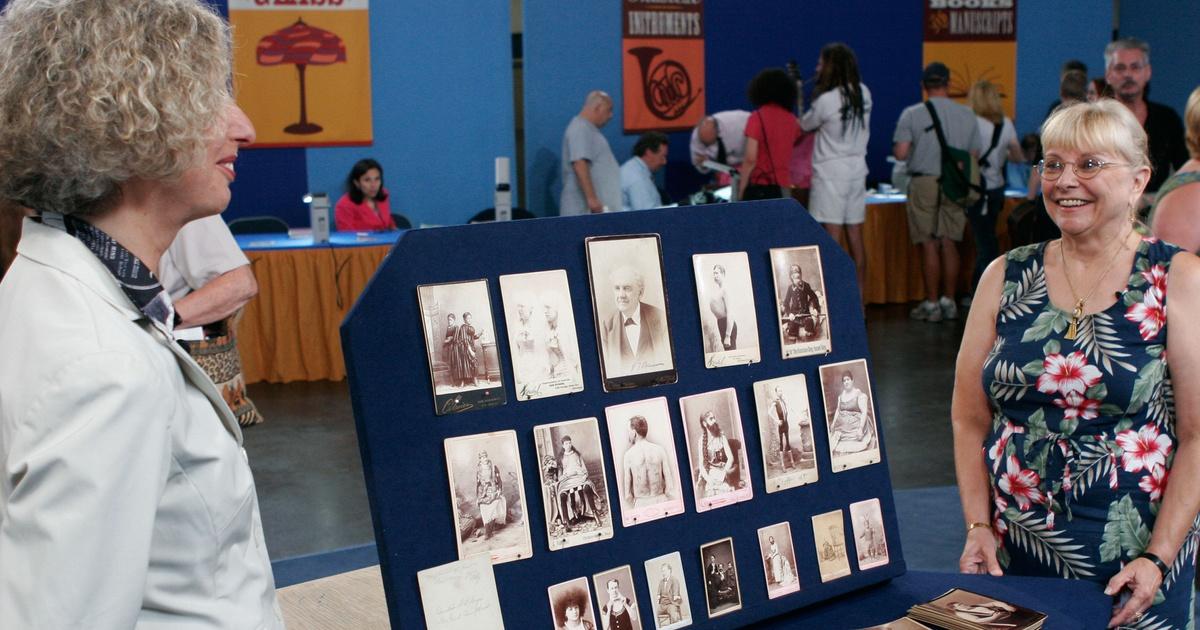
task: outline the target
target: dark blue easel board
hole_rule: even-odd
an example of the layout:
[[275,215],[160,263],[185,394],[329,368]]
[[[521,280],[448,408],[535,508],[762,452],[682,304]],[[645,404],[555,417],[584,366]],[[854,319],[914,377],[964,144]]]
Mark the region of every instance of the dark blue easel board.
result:
[[[533,557],[494,566],[506,629],[553,627],[547,587],[627,564],[632,568],[644,629],[653,630],[653,602],[645,579],[644,560],[675,551],[681,553],[694,627],[737,628],[901,575],[905,571],[886,456],[885,411],[875,407],[882,462],[837,473],[831,471],[818,366],[865,357],[870,368],[861,304],[852,261],[794,200],[775,200],[575,217],[553,218],[415,230],[404,233],[363,292],[340,329],[391,623],[395,629],[425,627],[416,572],[459,559],[443,445],[445,438],[512,429],[517,433],[533,548]],[[737,389],[754,492],[752,500],[698,514],[684,473],[685,514],[627,528],[620,526],[619,506],[614,507],[614,538],[554,552],[548,549],[533,432],[534,425],[585,417],[603,418],[607,406],[661,396],[668,397],[680,463],[688,461],[677,401],[680,397],[730,387]],[[589,236],[660,233],[671,330],[679,376],[676,384],[609,393],[602,389],[584,243]],[[417,285],[487,278],[508,400],[504,406],[446,416],[435,416]],[[527,401],[516,401],[498,276],[565,268],[569,281],[585,387],[581,393]],[[762,360],[754,365],[705,369],[692,254],[746,251],[750,263]],[[819,475],[819,482],[774,493],[766,492],[752,383],[795,373],[807,376]],[[829,355],[782,359],[769,248],[815,245],[819,245],[833,342]],[[733,538],[743,605],[742,610],[707,619],[699,546],[727,536]],[[801,591],[769,600],[757,538],[758,527],[790,521]],[[881,502],[891,563],[864,571],[857,568],[849,504],[873,498]],[[841,509],[852,575],[822,584],[810,516]],[[609,468],[608,495],[615,498],[616,483]]]

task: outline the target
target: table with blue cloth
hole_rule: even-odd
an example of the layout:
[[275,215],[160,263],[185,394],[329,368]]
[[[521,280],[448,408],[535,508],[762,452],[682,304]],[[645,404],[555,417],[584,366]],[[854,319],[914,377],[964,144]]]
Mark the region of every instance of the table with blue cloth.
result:
[[244,234],[235,237],[250,262],[259,286],[259,295],[247,305],[238,328],[238,341],[246,382],[282,382],[345,379],[345,368],[340,344],[339,325],[402,231],[365,233],[339,232],[332,234],[328,243],[314,244],[311,234]]
[[[910,571],[897,578],[756,624],[756,628],[770,630],[801,629],[848,630],[880,624],[903,617],[911,606],[931,600],[954,588],[960,588],[1048,614],[1044,627],[1048,630],[1090,630],[1105,627],[1111,613],[1112,598],[1104,595],[1100,586],[1087,581],[1009,576],[999,577],[918,571]],[[274,562],[274,570],[284,616],[290,630],[341,628],[389,628],[384,592],[373,544],[359,547]],[[693,627],[705,627],[703,599],[693,598]],[[638,597],[646,610],[647,595],[638,588]],[[689,590],[703,587],[689,580]]]

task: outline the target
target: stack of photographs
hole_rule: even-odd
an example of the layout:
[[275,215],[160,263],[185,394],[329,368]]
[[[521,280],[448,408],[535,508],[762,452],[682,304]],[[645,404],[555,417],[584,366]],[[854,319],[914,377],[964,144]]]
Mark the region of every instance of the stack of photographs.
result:
[[987,630],[999,628],[1015,630],[1041,630],[1046,618],[1045,614],[991,597],[956,588],[929,602],[911,607],[907,616],[914,620],[949,630]]

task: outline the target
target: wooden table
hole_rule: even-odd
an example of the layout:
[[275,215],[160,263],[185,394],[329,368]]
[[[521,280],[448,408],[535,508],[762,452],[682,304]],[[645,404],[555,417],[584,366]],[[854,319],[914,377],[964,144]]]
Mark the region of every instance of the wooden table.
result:
[[341,322],[398,237],[401,232],[383,233],[334,233],[329,244],[314,245],[310,236],[289,237],[281,234],[236,236],[239,244],[249,259],[259,286],[259,294],[245,309],[238,330],[238,342],[243,364],[243,373],[248,384],[263,381],[281,383],[296,381],[343,380],[345,375],[339,332]]
[[314,580],[279,589],[278,597],[288,630],[386,630],[390,627],[379,564],[353,571]]
[[[863,300],[867,304],[905,303],[924,299],[925,295],[920,247],[910,242],[904,195],[869,195],[866,217],[863,227],[863,237],[867,260],[867,267],[863,290]],[[969,222],[961,246],[960,286],[965,290],[969,287],[974,266],[975,251]],[[1008,250],[1007,214],[1024,199],[1010,196],[997,220],[997,234],[1000,252]]]

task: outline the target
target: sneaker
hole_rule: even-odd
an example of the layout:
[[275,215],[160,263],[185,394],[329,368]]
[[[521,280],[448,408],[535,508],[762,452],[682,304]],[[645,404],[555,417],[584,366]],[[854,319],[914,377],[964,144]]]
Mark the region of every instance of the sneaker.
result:
[[923,301],[910,312],[910,317],[917,320],[921,320],[931,322],[940,322],[943,317],[942,310],[939,306],[939,304],[929,300]]
[[949,320],[954,320],[958,319],[958,310],[954,301],[950,298],[946,296],[942,296],[939,300],[938,305],[940,308],[942,319]]

